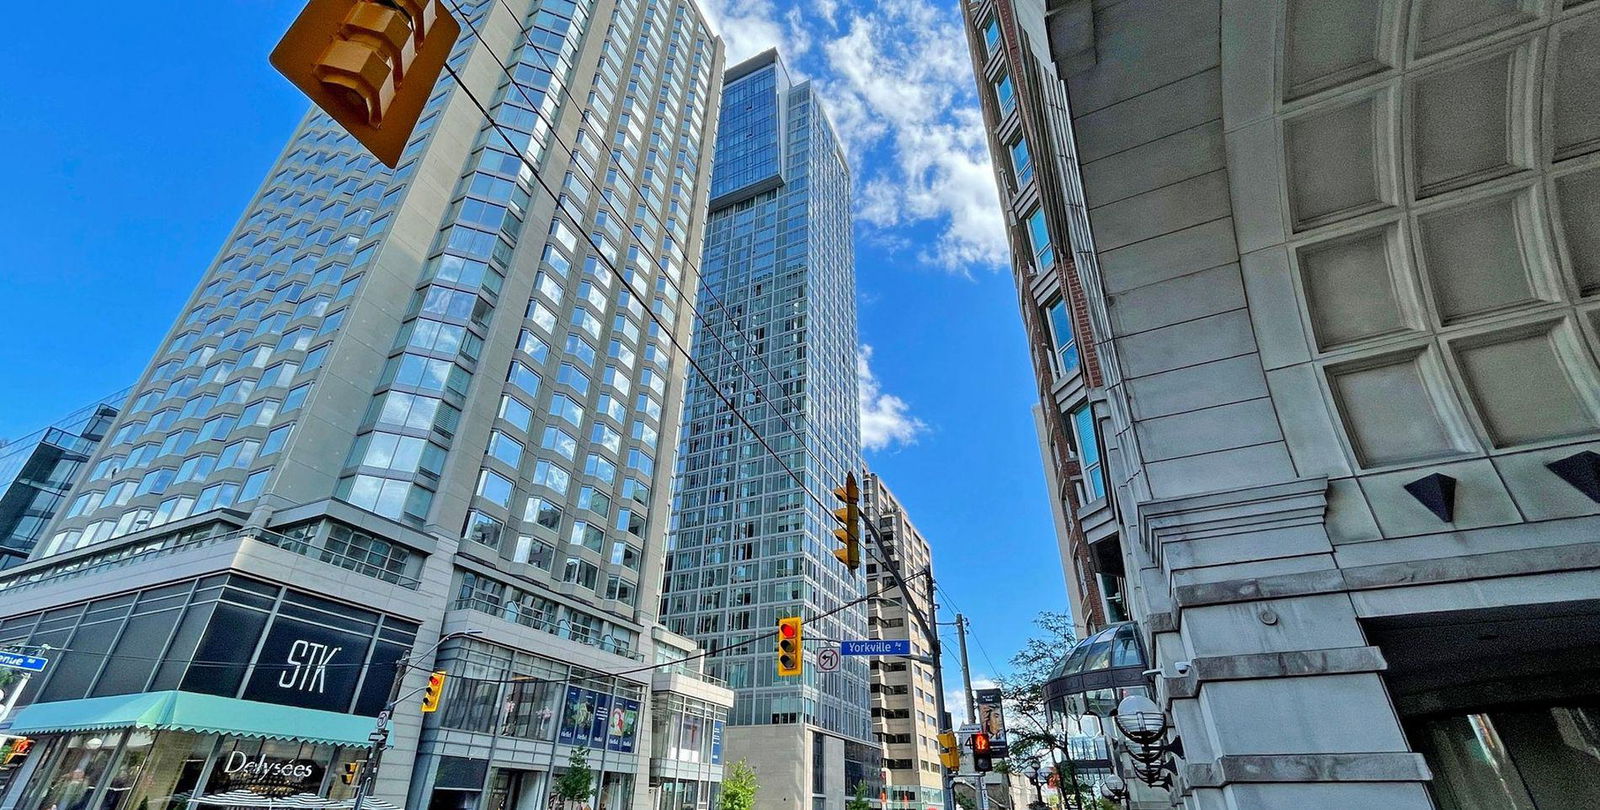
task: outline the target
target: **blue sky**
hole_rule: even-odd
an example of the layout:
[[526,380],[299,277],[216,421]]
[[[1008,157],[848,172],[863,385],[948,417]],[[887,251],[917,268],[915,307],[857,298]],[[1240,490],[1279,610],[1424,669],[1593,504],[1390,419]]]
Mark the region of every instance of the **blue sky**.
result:
[[[1020,645],[1035,611],[1062,608],[1065,601],[1030,410],[1035,395],[1013,286],[1004,267],[1004,239],[955,2],[712,0],[710,6],[734,60],[777,45],[797,76],[817,82],[849,150],[856,177],[857,257],[862,342],[871,349],[865,380],[869,464],[887,480],[935,548],[936,570],[954,605],[969,614],[982,647],[974,646],[974,671],[982,677]],[[134,381],[303,113],[307,102],[267,64],[266,55],[302,5],[298,0],[217,0],[150,7],[96,2],[75,12],[59,6],[24,4],[11,10],[16,30],[55,33],[17,38],[0,58],[8,84],[0,134],[6,192],[0,196],[0,358],[0,437],[15,437]],[[95,31],[93,47],[65,47],[57,33]]]

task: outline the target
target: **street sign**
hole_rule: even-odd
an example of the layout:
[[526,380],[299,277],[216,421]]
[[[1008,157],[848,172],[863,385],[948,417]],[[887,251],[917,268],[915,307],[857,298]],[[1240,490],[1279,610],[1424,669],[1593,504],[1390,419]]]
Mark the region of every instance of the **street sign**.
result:
[[42,672],[48,663],[48,659],[42,657],[6,652],[0,652],[0,667],[18,669],[33,672]]
[[878,656],[911,655],[911,644],[908,639],[870,640],[846,641],[841,642],[840,654],[844,655],[867,656]]
[[815,664],[817,669],[822,672],[833,672],[838,670],[842,660],[839,651],[830,647],[821,650],[817,653]]

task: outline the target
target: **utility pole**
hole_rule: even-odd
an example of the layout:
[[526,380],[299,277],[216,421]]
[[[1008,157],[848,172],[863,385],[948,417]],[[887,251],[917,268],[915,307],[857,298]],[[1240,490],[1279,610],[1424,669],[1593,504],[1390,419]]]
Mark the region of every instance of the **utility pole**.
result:
[[[947,713],[942,663],[941,646],[937,631],[937,604],[934,591],[935,585],[930,564],[924,571],[924,579],[930,616],[924,626],[929,645],[935,689],[936,714],[939,726],[944,723]],[[942,777],[944,788],[943,795],[945,810],[956,810],[953,786],[954,781],[947,769],[941,769],[945,771]],[[913,614],[920,614],[907,592],[907,605]]]
[[967,626],[967,621],[963,615],[958,613],[956,619],[961,663],[964,685],[964,698],[967,708],[966,715],[968,724],[976,723],[975,698],[971,676],[971,669],[969,665],[967,642],[966,638]]
[[373,788],[383,752],[387,745],[389,733],[389,722],[399,700],[402,681],[411,656],[409,652],[395,661],[395,672],[389,697],[383,710],[378,714],[374,730],[369,735],[368,757],[362,765],[351,810],[362,810],[365,799]]

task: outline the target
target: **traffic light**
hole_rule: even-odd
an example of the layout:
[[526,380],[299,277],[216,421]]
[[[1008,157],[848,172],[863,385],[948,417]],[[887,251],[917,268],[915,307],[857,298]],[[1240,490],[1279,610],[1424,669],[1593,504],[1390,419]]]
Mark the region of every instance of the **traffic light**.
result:
[[446,671],[435,671],[430,674],[427,686],[422,697],[421,706],[421,712],[426,713],[436,711],[441,701],[442,690],[447,676]]
[[352,785],[356,783],[359,778],[362,767],[362,762],[349,762],[344,764],[343,768],[343,772],[340,777],[343,784],[348,785]]
[[311,0],[270,55],[270,63],[388,167],[395,168],[459,34],[460,26],[440,0]]
[[988,734],[980,731],[973,734],[970,740],[973,752],[974,767],[977,772],[988,772],[993,769],[992,752],[990,740]]
[[853,472],[847,472],[845,485],[834,489],[832,493],[846,505],[835,510],[834,514],[844,525],[840,528],[835,529],[833,533],[843,547],[834,551],[834,556],[842,562],[853,572],[859,569],[861,561],[859,498],[861,494]]
[[802,632],[802,619],[798,617],[782,617],[778,623],[777,654],[777,674],[784,677],[801,675],[803,671]]
[[952,771],[959,771],[960,767],[961,755],[958,739],[954,731],[945,730],[938,735],[938,740],[940,747],[940,759],[945,768]]

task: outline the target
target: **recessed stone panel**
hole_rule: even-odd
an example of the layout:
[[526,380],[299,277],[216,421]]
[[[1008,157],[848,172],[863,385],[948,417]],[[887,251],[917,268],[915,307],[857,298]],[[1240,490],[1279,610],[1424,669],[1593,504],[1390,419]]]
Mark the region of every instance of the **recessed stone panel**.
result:
[[1581,368],[1580,349],[1558,325],[1549,323],[1457,342],[1453,347],[1465,385],[1495,446],[1504,447],[1595,433],[1600,427],[1591,403],[1578,393],[1580,384],[1592,393],[1596,384],[1590,371]]
[[1380,45],[1392,23],[1395,0],[1343,0],[1339,2],[1324,0],[1288,0],[1284,49],[1286,97],[1292,99],[1376,73],[1389,67],[1387,48]]
[[1388,142],[1387,94],[1377,94],[1346,104],[1309,113],[1284,121],[1286,180],[1295,228],[1300,230],[1360,214],[1386,206],[1385,151],[1379,146]]
[[1296,253],[1313,330],[1319,348],[1325,350],[1404,330],[1410,326],[1403,314],[1395,281],[1392,247],[1396,226],[1393,224],[1301,248]]
[[1514,71],[1524,61],[1514,57],[1518,52],[1508,52],[1435,72],[1416,80],[1411,89],[1412,134],[1412,156],[1419,198],[1508,173],[1526,163],[1521,154],[1526,145],[1511,130],[1518,116],[1512,90]]
[[1423,215],[1418,218],[1419,250],[1440,320],[1448,324],[1526,304],[1537,299],[1524,249],[1525,194],[1501,196]]
[[1534,19],[1536,6],[1533,0],[1417,0],[1417,54],[1427,54]]
[[1345,431],[1360,463],[1368,467],[1450,456],[1464,450],[1452,436],[1440,411],[1436,392],[1424,373],[1425,351],[1419,349],[1329,368],[1330,383]]
[[1559,211],[1557,229],[1566,247],[1566,261],[1584,295],[1600,293],[1600,169],[1566,175],[1554,181]]
[[1556,51],[1555,84],[1552,103],[1554,152],[1555,159],[1560,160],[1600,149],[1600,20],[1579,27],[1567,28],[1560,36]]

